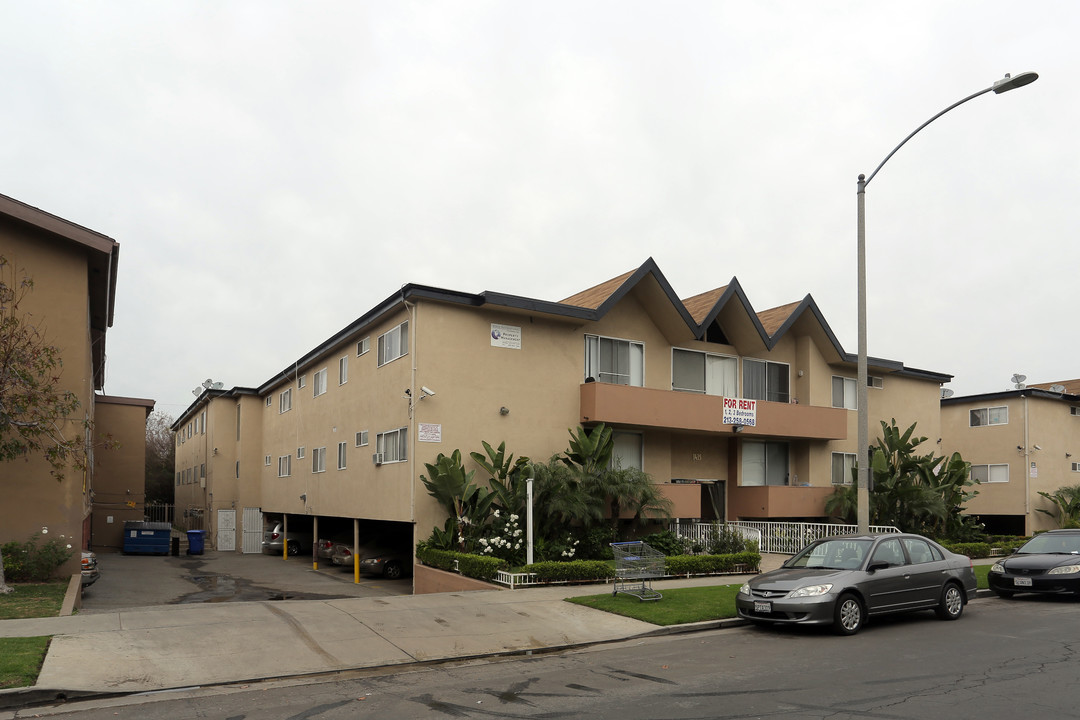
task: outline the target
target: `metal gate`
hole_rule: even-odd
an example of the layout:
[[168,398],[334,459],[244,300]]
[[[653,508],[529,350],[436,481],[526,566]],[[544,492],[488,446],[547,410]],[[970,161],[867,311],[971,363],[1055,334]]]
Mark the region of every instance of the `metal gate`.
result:
[[243,511],[242,524],[242,553],[260,553],[262,549],[263,524],[261,508],[244,507]]
[[217,511],[217,544],[216,549],[219,551],[235,551],[236,547],[236,525],[235,510],[231,509],[227,510],[222,509]]

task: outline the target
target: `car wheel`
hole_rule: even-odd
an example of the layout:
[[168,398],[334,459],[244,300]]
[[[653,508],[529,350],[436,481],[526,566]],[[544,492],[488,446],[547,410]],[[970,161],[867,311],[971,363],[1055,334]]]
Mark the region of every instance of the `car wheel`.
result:
[[395,561],[391,561],[385,565],[383,573],[385,578],[390,579],[397,579],[401,577],[402,573],[401,564]]
[[958,586],[954,583],[948,583],[943,589],[936,612],[938,617],[943,620],[955,620],[961,617],[964,607],[964,597],[962,592]]
[[298,544],[299,543],[291,542],[287,544],[287,554],[291,556],[297,556],[300,552],[300,548]]
[[864,623],[864,610],[861,602],[854,594],[846,593],[839,597],[834,610],[834,623],[833,628],[836,633],[842,635],[854,635],[860,630]]
[[995,589],[994,591],[997,596],[1004,599],[1009,599],[1013,597],[1014,593],[1011,591],[1001,590]]

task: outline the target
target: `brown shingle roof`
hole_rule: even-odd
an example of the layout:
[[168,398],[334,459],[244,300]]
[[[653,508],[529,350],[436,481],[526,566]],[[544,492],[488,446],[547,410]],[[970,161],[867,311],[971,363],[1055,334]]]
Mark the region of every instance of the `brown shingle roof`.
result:
[[1074,379],[1072,380],[1028,385],[1028,387],[1045,390],[1049,390],[1050,387],[1056,385],[1061,385],[1065,387],[1065,393],[1073,395],[1080,394],[1080,379]]
[[562,300],[561,304],[572,305],[592,309],[596,309],[624,284],[627,279],[635,273],[634,269],[624,274]]
[[713,308],[717,302],[727,289],[727,285],[689,298],[682,301],[685,307],[695,321],[699,324],[703,322],[708,314]]
[[758,313],[758,318],[766,332],[770,337],[775,334],[792,313],[800,304],[800,302],[794,302]]

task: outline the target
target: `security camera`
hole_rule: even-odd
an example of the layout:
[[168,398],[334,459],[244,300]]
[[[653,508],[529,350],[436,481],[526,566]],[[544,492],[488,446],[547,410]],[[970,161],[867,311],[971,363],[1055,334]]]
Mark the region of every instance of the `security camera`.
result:
[[1036,450],[1040,450],[1043,448],[1037,444],[1036,444],[1032,447]]
[[422,386],[421,389],[422,393],[427,396],[435,396],[435,392],[426,386]]

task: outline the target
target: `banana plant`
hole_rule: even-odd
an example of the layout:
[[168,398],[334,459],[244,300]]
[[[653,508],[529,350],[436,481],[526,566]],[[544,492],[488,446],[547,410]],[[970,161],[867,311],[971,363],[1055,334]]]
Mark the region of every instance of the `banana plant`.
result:
[[487,456],[478,452],[471,452],[470,456],[489,477],[488,484],[495,496],[492,504],[507,512],[520,515],[524,514],[527,497],[526,479],[530,466],[529,457],[520,457],[515,461],[513,455],[506,456],[504,441],[495,450],[489,443],[481,441]]
[[456,526],[457,543],[461,551],[470,550],[480,529],[486,522],[490,508],[495,497],[494,493],[473,483],[474,470],[466,471],[462,463],[460,450],[455,449],[450,456],[439,453],[434,464],[424,463],[430,477],[421,474],[421,480],[428,491],[447,511]]
[[1040,491],[1037,493],[1055,505],[1055,511],[1051,512],[1041,508],[1037,508],[1038,511],[1056,518],[1061,528],[1073,528],[1080,527],[1080,485],[1061,487],[1052,494]]
[[586,430],[581,426],[569,431],[571,437],[569,448],[561,459],[566,464],[572,468],[576,467],[587,476],[595,477],[606,471],[610,466],[614,448],[613,431],[601,422],[590,430]]

